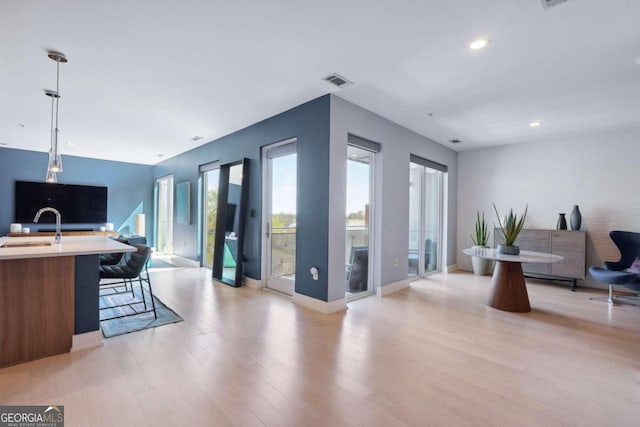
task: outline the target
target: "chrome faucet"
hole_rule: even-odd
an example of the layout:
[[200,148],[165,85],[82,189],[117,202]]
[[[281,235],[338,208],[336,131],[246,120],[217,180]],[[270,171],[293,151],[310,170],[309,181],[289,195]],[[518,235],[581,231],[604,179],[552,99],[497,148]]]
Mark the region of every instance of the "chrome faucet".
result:
[[34,218],[34,223],[38,223],[41,214],[48,211],[54,213],[56,216],[56,224],[55,243],[60,243],[62,235],[61,232],[61,216],[60,212],[56,209],[51,207],[44,207],[39,210],[36,214]]

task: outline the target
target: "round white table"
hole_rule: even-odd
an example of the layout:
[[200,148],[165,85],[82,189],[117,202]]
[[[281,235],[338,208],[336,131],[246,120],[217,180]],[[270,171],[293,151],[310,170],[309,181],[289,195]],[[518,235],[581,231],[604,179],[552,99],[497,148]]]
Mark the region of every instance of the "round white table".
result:
[[496,261],[492,279],[492,291],[488,303],[489,306],[500,310],[512,312],[527,312],[531,311],[527,290],[521,263],[553,263],[561,260],[564,258],[554,254],[529,251],[521,251],[519,255],[509,255],[497,254],[495,249],[491,248],[468,248],[463,250],[463,253],[470,256],[475,256]]

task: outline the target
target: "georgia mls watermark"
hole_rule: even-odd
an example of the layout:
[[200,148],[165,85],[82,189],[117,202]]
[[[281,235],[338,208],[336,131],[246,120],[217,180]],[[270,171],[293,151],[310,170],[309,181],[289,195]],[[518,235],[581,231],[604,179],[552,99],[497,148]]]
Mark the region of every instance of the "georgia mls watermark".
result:
[[25,406],[0,406],[0,427],[64,427],[64,406],[42,406],[29,405]]

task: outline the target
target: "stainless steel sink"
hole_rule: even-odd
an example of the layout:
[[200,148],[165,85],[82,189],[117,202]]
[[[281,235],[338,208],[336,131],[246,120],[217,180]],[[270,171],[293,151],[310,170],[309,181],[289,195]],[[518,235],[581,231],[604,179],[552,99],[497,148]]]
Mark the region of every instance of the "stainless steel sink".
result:
[[53,244],[49,241],[31,241],[29,242],[6,242],[2,244],[0,244],[0,248],[12,248],[33,247],[39,247],[50,246]]

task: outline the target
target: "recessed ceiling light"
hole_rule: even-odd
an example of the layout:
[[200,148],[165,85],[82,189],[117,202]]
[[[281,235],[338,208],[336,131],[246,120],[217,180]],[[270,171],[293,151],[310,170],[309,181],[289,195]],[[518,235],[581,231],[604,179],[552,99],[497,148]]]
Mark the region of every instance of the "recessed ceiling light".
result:
[[75,146],[75,143],[71,142],[66,142],[66,145],[69,146]]
[[533,121],[529,123],[529,126],[532,127],[538,127],[542,125],[544,123],[541,121]]
[[162,153],[160,153],[156,155],[158,156],[156,157],[163,157],[166,155]]
[[481,39],[476,39],[471,42],[469,46],[470,49],[475,50],[484,49],[482,48],[486,47],[490,40],[487,38],[479,38]]
[[17,125],[21,128],[24,128],[26,126],[22,123],[20,123]]
[[199,136],[195,135],[197,136],[193,136],[192,138],[189,138],[193,141],[197,141],[203,138],[204,137]]
[[457,139],[450,139],[449,142],[453,144],[456,144],[461,142],[461,140]]

